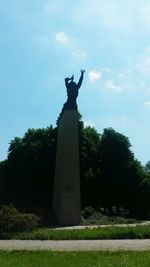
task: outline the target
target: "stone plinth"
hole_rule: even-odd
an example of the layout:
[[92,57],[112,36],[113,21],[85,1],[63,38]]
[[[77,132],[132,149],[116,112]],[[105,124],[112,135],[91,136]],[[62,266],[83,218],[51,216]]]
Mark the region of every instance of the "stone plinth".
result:
[[53,207],[59,224],[64,225],[75,225],[80,223],[80,181],[79,158],[79,139],[78,118],[78,114],[76,110],[65,110],[59,121],[58,133],[57,148],[56,160],[55,173],[54,187],[53,200]]

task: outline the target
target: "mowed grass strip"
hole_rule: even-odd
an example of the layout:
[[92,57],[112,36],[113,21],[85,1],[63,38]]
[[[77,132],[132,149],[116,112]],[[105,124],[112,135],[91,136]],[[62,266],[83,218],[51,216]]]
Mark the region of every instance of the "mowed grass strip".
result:
[[11,251],[13,252],[0,251],[0,266],[3,267],[43,267],[60,267],[64,266],[71,267],[84,267],[82,266],[91,267],[102,267],[100,266],[107,267],[121,267],[119,266],[126,267],[150,267],[150,253],[145,251],[145,252],[100,252],[62,252],[38,251],[34,252],[28,251]]
[[31,240],[85,240],[116,239],[146,239],[150,238],[150,225],[143,225],[145,226],[125,227],[120,227],[114,226],[102,228],[101,227],[93,229],[88,228],[84,229],[64,230],[54,230],[47,228],[40,228],[36,230],[34,230],[30,232],[23,232],[11,235],[9,239]]

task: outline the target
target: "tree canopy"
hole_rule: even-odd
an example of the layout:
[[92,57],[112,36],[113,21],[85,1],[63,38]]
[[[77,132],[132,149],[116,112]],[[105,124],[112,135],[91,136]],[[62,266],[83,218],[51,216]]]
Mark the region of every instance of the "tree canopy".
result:
[[[102,134],[98,133],[96,129],[91,127],[83,128],[83,123],[79,120],[80,146],[80,161],[81,183],[81,191],[82,207],[91,206],[95,208],[103,207],[105,208],[114,206],[119,207],[125,207],[129,209],[131,214],[144,216],[149,212],[150,194],[150,161],[143,167],[140,162],[136,160],[131,149],[131,145],[127,137],[111,128],[105,128]],[[51,207],[52,203],[53,183],[54,179],[57,135],[57,128],[52,126],[42,129],[29,129],[22,138],[16,137],[10,142],[8,157],[5,161],[0,162],[0,203],[13,203],[15,206],[25,210],[33,210],[46,207]]]

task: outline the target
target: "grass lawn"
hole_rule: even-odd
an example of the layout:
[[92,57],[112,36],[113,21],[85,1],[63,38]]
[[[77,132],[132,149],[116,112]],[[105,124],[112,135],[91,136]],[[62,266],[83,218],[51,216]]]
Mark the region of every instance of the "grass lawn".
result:
[[34,230],[30,232],[23,232],[14,234],[9,237],[11,239],[23,239],[30,240],[28,239],[35,240],[85,240],[92,239],[90,240],[103,239],[143,239],[150,238],[150,225],[143,225],[145,226],[125,227],[120,227],[114,226],[102,228],[93,229],[85,228],[87,229],[61,230],[52,230],[49,228],[41,228]]
[[146,267],[150,267],[150,252],[91,252],[49,252],[45,251],[41,252],[30,252],[24,251],[20,252],[12,251],[13,252],[0,251],[0,267],[107,267]]

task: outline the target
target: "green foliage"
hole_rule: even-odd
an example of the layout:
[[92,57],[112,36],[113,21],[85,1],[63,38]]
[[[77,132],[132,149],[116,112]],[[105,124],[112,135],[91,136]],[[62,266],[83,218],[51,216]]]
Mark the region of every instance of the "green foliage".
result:
[[9,175],[7,181],[7,190],[10,197],[10,201],[20,208],[27,209],[36,209],[44,205],[47,207],[46,205],[51,202],[54,174],[55,162],[56,146],[57,130],[50,126],[49,128],[43,129],[30,129],[27,131],[22,139],[16,137],[10,144],[8,156],[8,165]]
[[145,171],[148,173],[146,174],[150,174],[150,161],[148,161],[145,166]]
[[[82,134],[82,141],[81,146],[82,144],[81,151],[81,156],[82,166],[85,173],[85,176],[94,175],[92,174],[96,172],[96,168],[98,168],[98,150],[100,143],[100,135],[94,128],[89,127],[85,128],[84,127]],[[89,173],[89,169],[91,170]]]
[[97,183],[101,173],[100,162],[99,148],[100,146],[100,135],[95,129],[90,127],[85,127],[87,128],[83,128],[81,133],[80,148],[81,153],[80,158],[80,165],[81,171],[80,169],[81,175],[81,190],[82,206],[83,208],[87,206],[94,206],[98,199],[97,198],[97,194],[96,194],[98,183]]
[[[114,206],[117,208],[122,207],[129,208],[131,216],[135,216],[146,217],[150,210],[149,204],[150,202],[150,164],[149,162],[143,167],[140,162],[135,159],[131,149],[131,145],[128,138],[122,134],[117,132],[111,128],[105,129],[101,135],[93,127],[84,127],[79,113],[79,131],[80,153],[81,194],[82,208],[89,206],[98,210],[100,206],[104,209]],[[7,161],[0,162],[0,203],[12,203],[20,209],[27,211],[32,211],[41,214],[41,211],[50,209],[52,206],[52,199],[55,164],[57,136],[57,128],[50,127],[43,129],[29,129],[22,138],[15,137],[10,143]]]
[[[140,215],[144,216],[146,209],[141,215],[141,210],[144,204],[143,202],[141,206],[137,205],[137,201],[139,197],[142,193],[142,189],[141,184],[145,179],[145,175],[143,169],[141,165],[138,161],[134,159],[134,156],[131,150],[131,145],[128,138],[112,129],[112,128],[105,129],[101,136],[94,128],[88,127],[82,130],[81,151],[81,177],[82,207],[91,206],[95,208],[104,207],[104,208],[109,207],[115,206],[119,208],[121,206],[129,208],[131,213],[135,216]],[[147,187],[145,183],[145,191]],[[148,193],[150,196],[150,191]]]
[[87,227],[86,229],[75,229],[69,230],[63,229],[65,230],[59,229],[55,230],[48,228],[41,228],[28,232],[24,232],[13,234],[11,235],[11,239],[33,240],[89,240],[110,239],[149,239],[150,237],[150,226],[140,226],[136,225],[138,226],[130,226],[124,227],[112,226],[95,228],[91,229]]
[[5,200],[5,193],[4,195],[6,181],[7,175],[7,170],[6,165],[7,167],[7,162],[6,160],[1,162],[0,163],[0,203],[3,203]]
[[127,137],[126,137],[122,134],[117,132],[111,128],[107,128],[109,129],[104,129],[104,131],[101,137],[101,145],[103,160],[105,160],[111,164],[117,165],[122,164],[122,162],[123,160],[125,164],[126,163],[131,160],[133,160],[133,154],[130,149],[131,145]]
[[93,208],[91,207],[87,207],[82,211],[81,215],[82,214],[83,219],[86,219],[93,215],[95,212]]
[[19,213],[18,210],[11,205],[10,206],[2,205],[0,208],[0,238],[7,238],[13,233],[15,233],[21,231],[29,231],[39,226],[40,218],[33,214]]
[[100,152],[101,156],[101,172],[102,170],[101,182],[103,185],[103,189],[100,193],[104,196],[108,195],[109,197],[105,200],[103,199],[104,203],[102,204],[105,206],[118,206],[118,204],[121,206],[127,205],[125,204],[124,197],[126,201],[126,193],[129,188],[129,184],[132,182],[129,176],[129,171],[130,165],[133,161],[133,154],[130,149],[130,144],[128,138],[110,128],[106,129],[105,128],[101,138]]
[[99,210],[95,210],[91,207],[86,207],[81,213],[81,225],[88,225],[86,226],[93,225],[107,225],[124,224],[134,224],[142,222],[140,221],[132,218],[128,218],[117,215],[106,215],[104,210],[101,207]]

